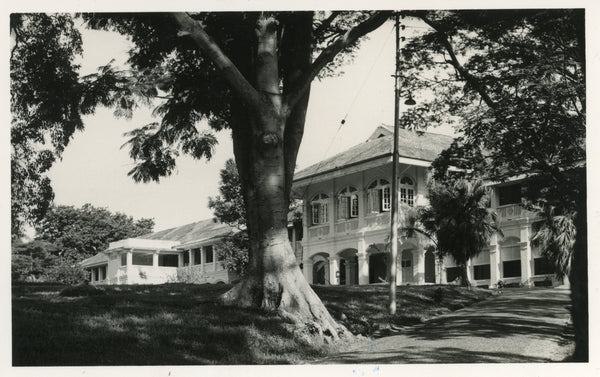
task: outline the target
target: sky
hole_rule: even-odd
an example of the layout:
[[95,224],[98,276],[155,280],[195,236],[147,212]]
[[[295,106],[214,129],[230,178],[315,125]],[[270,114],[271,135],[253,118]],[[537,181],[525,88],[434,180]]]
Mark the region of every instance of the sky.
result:
[[[131,215],[135,218],[155,218],[155,230],[166,229],[213,217],[213,212],[207,207],[208,197],[218,195],[219,170],[223,168],[226,160],[233,157],[230,131],[217,132],[219,143],[211,160],[194,160],[185,156],[180,157],[174,175],[160,179],[160,183],[135,183],[126,173],[134,166],[127,147],[121,148],[127,139],[123,133],[153,121],[150,108],[138,109],[131,120],[115,118],[110,109],[100,108],[95,114],[84,118],[85,130],[76,134],[65,151],[61,161],[55,164],[49,173],[55,193],[55,204],[80,206],[86,203]],[[394,62],[394,39],[393,24],[389,22],[373,32],[363,44],[353,62],[342,67],[343,76],[313,82],[306,122],[304,138],[299,152],[297,167],[301,169],[362,142],[382,123],[393,124]],[[115,64],[124,64],[130,44],[123,36],[110,32],[83,30],[83,56],[80,61],[82,75],[95,72],[97,68],[115,58]],[[432,132],[449,133],[449,128]],[[340,129],[340,121],[345,118],[345,123]]]

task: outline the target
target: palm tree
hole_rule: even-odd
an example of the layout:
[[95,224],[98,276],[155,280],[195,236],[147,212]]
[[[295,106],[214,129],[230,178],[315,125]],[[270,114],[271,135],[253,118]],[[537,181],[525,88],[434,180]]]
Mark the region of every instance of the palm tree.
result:
[[439,257],[451,255],[461,269],[463,286],[470,286],[466,265],[468,260],[477,256],[488,243],[491,236],[495,233],[501,233],[498,223],[496,214],[488,208],[489,198],[488,189],[478,180],[473,182],[462,179],[443,183],[432,183],[429,187],[429,196],[430,206],[420,209],[420,221],[424,229],[436,237]]
[[539,213],[543,220],[535,224],[537,228],[532,238],[532,243],[540,248],[544,257],[551,262],[554,267],[556,277],[559,279],[569,275],[570,272],[576,235],[576,229],[573,218],[574,214],[570,213],[562,215],[555,215],[555,208],[551,206],[545,206]]

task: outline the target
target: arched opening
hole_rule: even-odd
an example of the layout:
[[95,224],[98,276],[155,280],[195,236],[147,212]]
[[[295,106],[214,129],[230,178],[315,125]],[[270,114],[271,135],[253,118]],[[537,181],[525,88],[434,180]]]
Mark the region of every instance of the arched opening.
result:
[[315,262],[313,265],[313,284],[319,284],[324,285],[326,280],[325,279],[326,265],[325,261],[320,260],[320,261]]
[[358,284],[358,264],[357,249],[346,249],[338,253],[340,260],[339,270],[340,272],[340,285],[351,285]]
[[412,249],[406,249],[402,251],[401,257],[402,279],[402,283],[410,283],[414,281],[413,260]]
[[388,276],[387,253],[376,253],[369,256],[369,283],[379,283],[386,282]]
[[433,251],[433,249],[429,248],[425,253],[425,259],[424,257],[425,267],[425,282],[428,283],[435,283],[435,255]]

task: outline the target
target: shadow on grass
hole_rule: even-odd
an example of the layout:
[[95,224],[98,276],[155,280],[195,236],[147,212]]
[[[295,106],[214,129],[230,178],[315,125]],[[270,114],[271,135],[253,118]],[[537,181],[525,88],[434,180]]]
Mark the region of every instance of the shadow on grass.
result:
[[140,286],[106,287],[106,295],[90,297],[66,298],[58,296],[59,289],[50,287],[20,286],[13,289],[13,366],[135,365],[236,364],[283,364],[300,362],[305,359],[325,356],[324,350],[308,346],[294,341],[284,323],[275,315],[256,310],[242,310],[221,306],[216,301],[217,296],[226,291],[230,286],[197,286],[172,284],[152,287]]
[[[311,346],[296,340],[291,333],[293,329],[274,314],[258,310],[233,308],[220,305],[217,301],[218,296],[230,289],[230,285],[171,284],[150,286],[104,286],[105,294],[81,297],[63,297],[58,294],[65,286],[42,284],[19,284],[13,286],[12,314],[13,346],[13,366],[142,365],[263,364],[298,364],[321,358],[351,345],[345,344]],[[450,311],[453,307],[469,305],[490,296],[490,292],[483,290],[468,291],[457,287],[442,287],[441,300],[434,292],[439,287],[398,287],[398,313],[394,317],[387,314],[387,287],[382,285],[345,287],[313,287],[333,316],[354,333],[375,337],[385,335],[385,330],[395,326],[408,326]]]

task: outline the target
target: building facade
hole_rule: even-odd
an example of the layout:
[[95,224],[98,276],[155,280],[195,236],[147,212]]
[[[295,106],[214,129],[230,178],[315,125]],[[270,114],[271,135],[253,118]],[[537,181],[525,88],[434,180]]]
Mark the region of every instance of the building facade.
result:
[[82,267],[89,271],[91,284],[160,284],[169,282],[182,281],[198,283],[228,283],[238,278],[237,275],[225,269],[215,252],[214,245],[226,235],[232,234],[235,229],[210,219],[134,238],[126,239],[110,243],[108,249],[81,262]]
[[[304,202],[302,251],[302,267],[308,283],[341,285],[378,283],[387,280],[387,246],[390,230],[392,156],[393,130],[387,126],[380,126],[364,143],[295,173],[294,194]],[[536,284],[559,284],[537,249],[531,246],[530,238],[535,216],[520,207],[520,182],[497,184],[489,182],[492,193],[492,209],[498,213],[504,237],[493,236],[488,248],[468,263],[469,274],[475,285],[496,286],[499,281],[528,286]],[[426,184],[431,163],[453,140],[449,136],[400,130],[398,197],[402,208],[428,205]],[[460,274],[452,258],[439,261],[427,241],[400,233],[397,264],[397,284],[441,284],[454,281]]]

